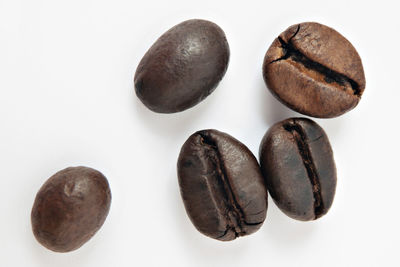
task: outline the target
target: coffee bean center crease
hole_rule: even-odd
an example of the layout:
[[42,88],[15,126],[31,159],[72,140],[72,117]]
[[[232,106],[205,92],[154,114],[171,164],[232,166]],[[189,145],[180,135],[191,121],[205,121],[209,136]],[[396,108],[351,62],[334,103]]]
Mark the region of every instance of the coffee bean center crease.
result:
[[221,191],[226,207],[217,207],[225,212],[225,216],[227,224],[225,232],[217,238],[221,238],[228,234],[231,230],[235,233],[235,237],[246,235],[246,233],[243,229],[243,225],[256,225],[261,224],[264,222],[251,223],[247,223],[245,219],[244,213],[241,207],[236,200],[235,195],[232,189],[229,178],[225,170],[225,167],[219,151],[218,146],[214,140],[210,137],[200,132],[202,146],[206,149],[209,159],[215,167],[217,174],[219,183],[219,187]]
[[317,171],[316,170],[309,146],[309,141],[302,127],[294,121],[291,123],[287,123],[283,125],[284,129],[292,134],[297,144],[298,149],[302,158],[305,167],[312,187],[314,202],[314,214],[316,220],[323,214],[324,210],[324,205],[321,194],[321,187]]
[[299,24],[296,31],[286,43],[279,35],[278,39],[284,52],[283,56],[268,63],[271,64],[282,60],[286,60],[290,59],[301,64],[306,68],[317,72],[323,75],[325,82],[330,83],[335,82],[341,86],[346,87],[346,85],[349,85],[354,95],[361,98],[361,91],[357,82],[350,78],[344,75],[326,67],[323,65],[310,59],[297,49],[291,40],[300,32],[300,25]]

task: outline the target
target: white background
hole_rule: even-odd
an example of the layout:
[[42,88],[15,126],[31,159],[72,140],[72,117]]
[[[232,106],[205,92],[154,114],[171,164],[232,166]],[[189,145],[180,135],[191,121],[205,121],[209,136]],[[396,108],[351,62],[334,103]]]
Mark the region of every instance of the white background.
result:
[[[54,267],[87,266],[255,266],[399,266],[400,225],[399,206],[399,96],[399,68],[400,20],[396,1],[286,1],[191,1],[75,0],[67,1],[45,0],[0,0],[0,262],[0,266]],[[293,116],[300,116],[275,100],[264,85],[261,69],[264,54],[275,37],[289,26],[303,21],[316,21],[332,27],[349,39],[358,51],[363,61],[367,82],[367,87],[360,103],[355,109],[338,118],[316,120],[326,131],[333,147],[338,173],[337,193],[332,208],[326,216],[314,222],[297,222],[282,214],[270,199],[267,218],[262,228],[255,234],[225,243],[210,239],[197,232],[186,215],[179,191],[176,174],[176,161],[181,146],[190,134],[200,129],[213,128],[229,133],[244,143],[258,156],[258,146],[263,135],[274,122]],[[154,41],[166,30],[182,21],[193,18],[208,19],[218,24],[226,33],[231,50],[230,63],[226,75],[214,93],[192,109],[176,114],[162,115],[154,113],[145,108],[134,94],[133,77],[138,62]],[[37,191],[47,178],[59,170],[77,164],[97,168],[108,177],[113,197],[110,213],[101,230],[79,250],[64,254],[51,252],[40,245],[33,236],[30,223],[30,212]]]

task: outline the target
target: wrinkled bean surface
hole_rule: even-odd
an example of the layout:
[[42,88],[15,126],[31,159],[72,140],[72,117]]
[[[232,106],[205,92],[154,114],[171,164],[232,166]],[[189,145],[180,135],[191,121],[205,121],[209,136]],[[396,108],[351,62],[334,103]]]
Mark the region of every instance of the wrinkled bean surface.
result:
[[97,232],[104,222],[109,211],[111,200],[111,194],[108,182],[104,175],[93,169],[85,167],[70,167],[58,172],[48,179],[40,189],[36,196],[31,215],[31,219],[33,232],[36,238],[42,245],[51,250],[58,252],[68,252],[79,248],[93,236]]

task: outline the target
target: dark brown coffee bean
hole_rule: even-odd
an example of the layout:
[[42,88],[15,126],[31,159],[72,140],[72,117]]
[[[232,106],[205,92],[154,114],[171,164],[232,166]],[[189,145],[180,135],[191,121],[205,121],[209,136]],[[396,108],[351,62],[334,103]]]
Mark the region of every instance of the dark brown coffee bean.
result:
[[317,219],[327,213],[332,204],[334,198],[336,186],[336,170],[332,150],[328,138],[322,128],[317,124],[309,119],[301,118],[291,118],[275,124],[268,130],[263,139],[260,146],[260,161],[261,167],[266,183],[269,192],[274,201],[283,212],[292,218],[305,221]]
[[354,108],[359,102],[365,87],[365,78],[361,60],[357,52],[350,42],[339,33],[333,29],[317,23],[303,23],[289,27],[271,45],[264,58],[263,71],[264,79],[272,94],[282,103],[296,111],[314,117],[329,118],[338,116]]
[[195,133],[189,137],[183,146],[180,153],[177,166],[179,183],[182,197],[187,213],[195,227],[202,233],[212,238],[224,241],[232,240],[237,237],[247,235],[257,231],[265,220],[267,209],[267,193],[264,187],[262,175],[257,160],[247,147],[229,135],[215,130],[204,130]]
[[111,193],[107,179],[99,172],[93,169],[85,167],[71,167],[58,172],[48,179],[38,192],[32,209],[31,218],[33,232],[36,238],[42,245],[51,250],[58,252],[68,252],[79,248],[86,242],[100,229],[106,218],[110,207],[111,199]]
[[148,108],[156,112],[163,113],[172,113],[185,110],[197,104],[209,95],[216,87],[224,75],[227,69],[230,53],[228,44],[224,33],[221,28],[211,22],[203,20],[188,20],[177,25],[169,30],[160,37],[147,52],[139,64],[136,71],[134,80],[137,96]]

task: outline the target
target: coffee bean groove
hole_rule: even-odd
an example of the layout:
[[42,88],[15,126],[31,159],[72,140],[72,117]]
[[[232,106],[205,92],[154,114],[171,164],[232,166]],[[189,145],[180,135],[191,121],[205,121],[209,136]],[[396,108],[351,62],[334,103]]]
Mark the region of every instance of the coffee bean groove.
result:
[[297,144],[298,149],[303,161],[305,167],[308,174],[309,179],[312,186],[312,190],[314,199],[314,209],[315,219],[318,219],[322,214],[324,210],[324,206],[321,194],[321,186],[319,180],[318,174],[312,157],[310,149],[308,145],[309,140],[308,140],[307,136],[300,125],[294,121],[285,123],[283,126],[284,129],[292,134]]
[[344,75],[326,67],[323,65],[310,59],[302,53],[293,45],[292,40],[300,31],[300,25],[298,25],[297,30],[290,39],[286,43],[279,35],[278,39],[284,52],[283,56],[270,62],[269,65],[278,61],[290,59],[301,64],[308,69],[316,71],[325,76],[324,81],[328,83],[332,83],[334,82],[343,87],[344,91],[347,91],[345,87],[350,87],[353,92],[354,96],[361,97],[361,91],[357,82],[350,78]]
[[223,196],[225,200],[227,213],[226,214],[227,225],[227,229],[225,233],[221,236],[219,238],[223,237],[229,230],[233,230],[236,237],[240,236],[243,232],[242,228],[242,224],[245,223],[244,218],[243,212],[237,202],[232,192],[232,189],[226,174],[224,164],[220,161],[221,156],[219,153],[218,148],[216,144],[212,139],[201,132],[197,133],[201,136],[201,142],[204,146],[204,149],[207,149],[209,155],[209,159],[211,160],[217,171],[217,178],[220,183],[220,191],[223,192]]

